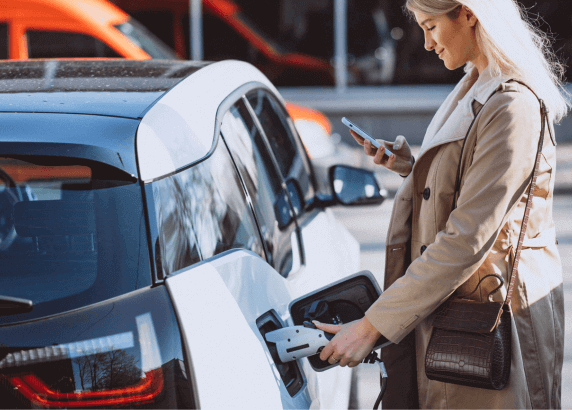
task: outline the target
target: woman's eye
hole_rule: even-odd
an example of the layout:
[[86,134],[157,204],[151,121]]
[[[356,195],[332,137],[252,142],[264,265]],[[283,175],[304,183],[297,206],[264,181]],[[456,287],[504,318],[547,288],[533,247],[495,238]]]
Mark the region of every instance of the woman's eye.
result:
[[431,31],[436,27],[436,26],[432,26],[434,27],[431,27],[426,30]]

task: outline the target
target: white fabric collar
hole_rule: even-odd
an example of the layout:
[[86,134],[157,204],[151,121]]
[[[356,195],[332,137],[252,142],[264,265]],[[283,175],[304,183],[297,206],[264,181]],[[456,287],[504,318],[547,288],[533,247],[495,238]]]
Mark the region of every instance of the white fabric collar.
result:
[[493,76],[488,66],[478,77],[472,86],[471,85],[478,73],[476,67],[464,76],[440,107],[435,115],[428,128],[421,147],[420,156],[427,151],[435,146],[454,141],[464,138],[474,118],[473,105],[473,100],[483,105],[500,84],[507,81],[511,77],[504,75]]

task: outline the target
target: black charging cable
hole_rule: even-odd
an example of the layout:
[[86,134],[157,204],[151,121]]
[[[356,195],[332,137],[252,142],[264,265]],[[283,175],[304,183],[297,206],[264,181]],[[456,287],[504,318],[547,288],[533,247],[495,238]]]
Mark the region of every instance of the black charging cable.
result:
[[362,363],[367,363],[371,364],[378,363],[380,370],[380,392],[374,405],[373,410],[379,409],[384,394],[387,386],[387,378],[388,378],[386,370],[383,361],[380,359],[375,351],[372,351],[363,361]]

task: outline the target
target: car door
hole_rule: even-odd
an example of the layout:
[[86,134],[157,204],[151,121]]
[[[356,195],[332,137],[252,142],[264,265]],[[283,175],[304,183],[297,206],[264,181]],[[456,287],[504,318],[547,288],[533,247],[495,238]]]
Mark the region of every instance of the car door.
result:
[[250,408],[309,408],[311,404],[306,378],[298,362],[281,363],[276,353],[269,348],[263,337],[266,332],[282,327],[290,323],[288,305],[292,299],[284,279],[267,261],[267,256],[252,209],[250,200],[243,189],[243,184],[222,138],[218,138],[216,147],[208,157],[191,167],[151,183],[146,188],[150,212],[158,233],[155,249],[155,260],[159,278],[163,278],[173,302],[179,320],[188,354],[199,404],[203,408],[225,408],[235,404]]
[[261,126],[272,153],[276,159],[281,175],[287,183],[294,207],[300,238],[302,264],[298,273],[290,277],[290,285],[295,293],[294,297],[298,297],[307,292],[325,286],[359,270],[359,243],[342,224],[337,221],[331,209],[316,208],[311,205],[316,196],[316,183],[311,164],[295,127],[283,104],[269,90],[258,88],[247,93],[246,97]]
[[[223,118],[221,130],[245,184],[245,188],[254,202],[254,212],[264,237],[272,225],[273,249],[282,250],[268,261],[284,276],[292,297],[296,298],[356,272],[359,268],[359,244],[335,219],[331,213],[320,210],[306,212],[306,207],[315,197],[313,174],[302,144],[281,102],[267,89],[257,88],[249,92],[228,111]],[[306,374],[312,385],[317,387],[315,399],[325,408],[348,408],[351,383],[351,368],[338,368],[328,372],[317,374],[311,369]],[[281,197],[286,191],[292,214],[288,219],[281,216],[287,213],[287,204]],[[263,204],[282,203],[280,207],[265,206]],[[292,265],[282,261],[292,257]],[[264,186],[275,186],[264,190]]]

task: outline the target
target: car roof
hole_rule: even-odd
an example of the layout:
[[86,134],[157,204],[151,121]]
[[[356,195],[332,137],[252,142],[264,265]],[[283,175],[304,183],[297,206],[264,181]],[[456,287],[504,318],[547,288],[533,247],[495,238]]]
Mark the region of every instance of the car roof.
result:
[[30,60],[0,62],[0,112],[33,112],[87,114],[113,116],[140,119],[146,110],[159,98],[180,81],[206,65],[204,62],[193,62],[150,60],[142,61],[120,60]]
[[[14,125],[13,113],[28,113],[21,119],[29,122],[45,123],[47,114],[74,114],[103,116],[137,120],[138,126],[129,144],[122,135],[121,151],[116,153],[122,157],[129,156],[138,161],[140,178],[148,182],[170,175],[192,165],[208,156],[216,146],[222,118],[231,106],[251,89],[266,88],[281,100],[279,93],[269,80],[251,64],[229,60],[215,63],[155,60],[136,61],[128,60],[30,60],[0,62],[0,114],[0,125],[10,119]],[[37,136],[25,136],[35,141],[60,142],[65,138],[53,131]],[[107,134],[94,133],[85,144],[107,148],[111,146],[102,139],[111,137]],[[18,137],[18,128],[13,125],[9,139],[12,144],[23,139]],[[68,132],[63,124],[57,128],[61,134]],[[70,134],[70,143],[78,143],[77,138]],[[0,135],[0,143],[8,137]]]

